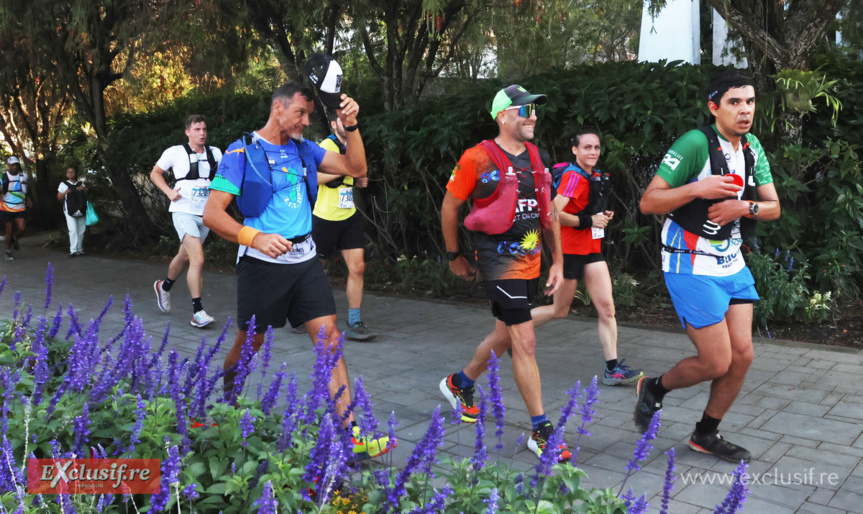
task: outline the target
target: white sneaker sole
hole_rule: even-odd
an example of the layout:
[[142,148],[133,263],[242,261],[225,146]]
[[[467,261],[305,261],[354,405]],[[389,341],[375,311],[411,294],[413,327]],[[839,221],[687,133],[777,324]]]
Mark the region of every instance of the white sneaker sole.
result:
[[196,323],[194,320],[191,321],[191,325],[198,328],[203,328],[210,325],[211,324],[216,320],[212,319],[211,319],[201,324]]
[[161,295],[159,291],[160,287],[160,281],[156,281],[154,284],[154,291],[156,295],[157,299],[157,305],[159,309],[163,312],[170,312],[170,304],[166,307],[162,305]]

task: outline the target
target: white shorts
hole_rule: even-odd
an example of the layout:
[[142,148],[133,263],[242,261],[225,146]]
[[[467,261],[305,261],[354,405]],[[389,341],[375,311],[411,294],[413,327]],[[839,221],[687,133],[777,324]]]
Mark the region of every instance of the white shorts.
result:
[[187,213],[179,212],[172,212],[173,223],[182,244],[185,235],[200,238],[202,245],[210,230],[204,225],[202,216],[198,216]]

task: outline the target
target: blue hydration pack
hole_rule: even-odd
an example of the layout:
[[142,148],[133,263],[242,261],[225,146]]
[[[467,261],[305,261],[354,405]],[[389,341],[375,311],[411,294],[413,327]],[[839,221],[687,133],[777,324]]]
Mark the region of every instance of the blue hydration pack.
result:
[[[271,178],[271,169],[265,151],[255,137],[247,133],[242,138],[246,162],[241,188],[241,194],[236,198],[238,207],[244,216],[253,218],[260,217],[270,202],[275,191]],[[313,210],[316,202],[318,190],[316,165],[314,156],[309,148],[302,141],[290,140],[297,148],[303,169],[303,178],[306,182],[308,195],[311,209]]]

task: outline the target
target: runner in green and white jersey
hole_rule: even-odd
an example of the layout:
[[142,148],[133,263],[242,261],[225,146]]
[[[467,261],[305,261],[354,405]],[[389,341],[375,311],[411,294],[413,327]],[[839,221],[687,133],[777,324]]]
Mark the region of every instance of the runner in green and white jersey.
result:
[[643,378],[638,382],[634,422],[643,433],[668,391],[692,386],[707,380],[712,381],[707,406],[690,439],[690,448],[733,462],[747,461],[752,457],[749,451],[724,439],[718,432],[718,425],[738,394],[753,359],[752,334],[753,302],[758,300],[753,278],[740,253],[742,219],[775,220],[780,216],[780,207],[764,151],[756,137],[749,135],[755,107],[755,92],[752,79],[733,71],[715,76],[708,85],[708,107],[715,120],[715,125],[686,133],[672,146],[641,200],[641,211],[646,214],[668,215],[663,228],[663,269],[667,286],[680,319],[698,354],[680,361],[669,371],[659,377]]

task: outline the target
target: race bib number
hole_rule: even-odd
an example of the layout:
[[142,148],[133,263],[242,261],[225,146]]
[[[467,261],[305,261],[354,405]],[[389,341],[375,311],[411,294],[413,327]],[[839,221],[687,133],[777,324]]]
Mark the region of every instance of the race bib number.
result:
[[591,230],[593,240],[594,239],[600,239],[604,238],[604,230],[605,229],[601,228],[592,227]]
[[209,187],[196,187],[192,189],[191,197],[191,201],[194,207],[202,207],[206,204],[209,194]]
[[353,194],[353,188],[344,188],[339,190],[339,200],[338,207],[342,209],[350,209],[354,207]]

